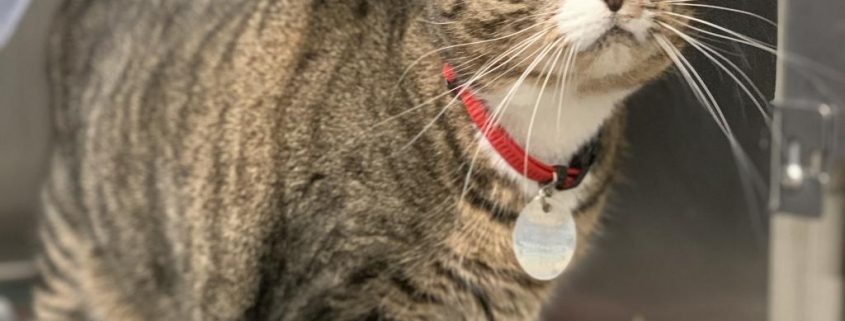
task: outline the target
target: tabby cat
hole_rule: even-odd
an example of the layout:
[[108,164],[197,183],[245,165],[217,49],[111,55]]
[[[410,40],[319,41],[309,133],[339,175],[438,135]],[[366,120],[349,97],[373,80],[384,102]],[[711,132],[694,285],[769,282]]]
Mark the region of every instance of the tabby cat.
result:
[[[597,163],[580,187],[556,195],[576,217],[580,241],[595,234],[622,141],[622,100],[671,65],[663,47],[681,43],[676,35],[655,26],[665,14],[683,12],[670,0],[177,0],[165,1],[65,0],[55,21],[50,60],[56,143],[48,181],[43,192],[45,217],[40,232],[44,245],[40,264],[44,282],[37,287],[35,308],[38,320],[357,320],[536,320],[555,283],[534,280],[521,269],[513,253],[511,236],[518,214],[539,187],[502,161],[473,123],[440,72],[451,65],[464,87],[483,99],[500,125],[534,157],[550,164],[566,164],[580,148],[597,136],[601,141]],[[682,18],[663,20],[682,29]],[[587,248],[580,242],[578,256]]]

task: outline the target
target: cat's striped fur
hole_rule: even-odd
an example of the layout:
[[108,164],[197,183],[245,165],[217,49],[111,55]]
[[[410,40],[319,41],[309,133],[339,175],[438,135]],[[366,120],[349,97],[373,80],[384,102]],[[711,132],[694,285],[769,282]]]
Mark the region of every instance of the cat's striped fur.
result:
[[[438,47],[497,36],[537,19],[556,2],[549,0],[173,0],[167,1],[67,0],[60,11],[50,47],[56,138],[50,177],[44,189],[44,218],[41,230],[43,283],[37,289],[35,308],[39,320],[370,320],[535,320],[552,286],[532,279],[520,270],[510,248],[512,226],[527,197],[515,182],[495,169],[484,156],[478,159],[466,197],[462,197],[469,162],[473,159],[478,134],[460,107],[448,109],[415,143],[402,150],[452,99],[439,72],[444,61],[460,62],[471,55],[492,56],[500,47],[481,45],[424,56]],[[582,240],[594,233],[621,141],[622,111],[604,125],[603,152],[576,213]],[[657,75],[666,63],[662,59],[637,72],[589,86],[590,91],[625,81],[640,83]],[[403,117],[391,117],[433,99],[433,103]],[[464,64],[463,73],[472,76],[472,64]]]

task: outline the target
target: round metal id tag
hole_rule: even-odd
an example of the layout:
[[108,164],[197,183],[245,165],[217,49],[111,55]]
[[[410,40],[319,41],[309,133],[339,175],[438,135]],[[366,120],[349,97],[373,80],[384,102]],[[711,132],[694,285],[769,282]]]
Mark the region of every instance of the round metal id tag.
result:
[[523,209],[518,218],[513,236],[514,248],[517,260],[523,269],[533,278],[544,281],[552,280],[564,272],[570,263],[574,255],[577,243],[577,233],[575,220],[571,213],[560,206],[555,206],[552,202],[550,189],[545,189]]

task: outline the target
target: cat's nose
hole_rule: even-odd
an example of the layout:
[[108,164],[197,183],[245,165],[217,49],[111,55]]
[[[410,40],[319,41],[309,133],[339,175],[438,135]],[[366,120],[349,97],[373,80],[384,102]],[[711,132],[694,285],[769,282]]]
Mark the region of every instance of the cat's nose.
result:
[[622,7],[624,3],[624,0],[604,0],[611,11],[615,12],[619,11]]

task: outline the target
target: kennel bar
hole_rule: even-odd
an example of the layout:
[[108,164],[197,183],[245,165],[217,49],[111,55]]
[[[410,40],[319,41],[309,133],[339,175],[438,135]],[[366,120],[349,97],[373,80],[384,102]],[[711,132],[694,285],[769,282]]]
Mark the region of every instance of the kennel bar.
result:
[[770,321],[845,321],[845,287],[842,282],[845,271],[845,176],[845,76],[845,0],[780,0],[780,30],[778,82],[775,101],[775,120],[773,128],[773,155],[771,208],[773,213],[771,224]]

